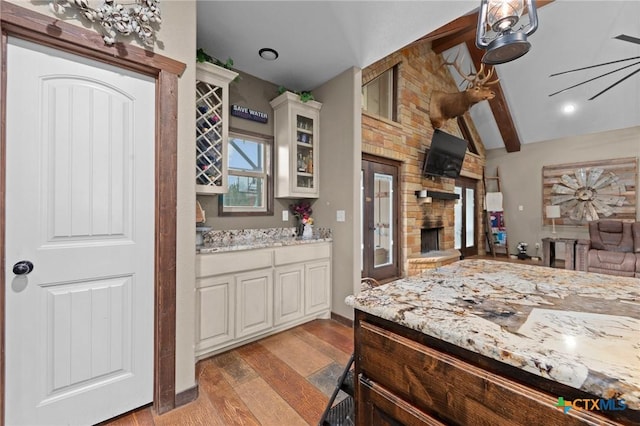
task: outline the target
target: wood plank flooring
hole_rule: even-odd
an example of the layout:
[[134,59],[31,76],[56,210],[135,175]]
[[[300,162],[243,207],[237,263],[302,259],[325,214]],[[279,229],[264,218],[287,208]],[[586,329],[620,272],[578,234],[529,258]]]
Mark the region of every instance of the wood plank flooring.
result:
[[163,415],[157,415],[148,406],[102,424],[110,426],[137,425],[142,426],[207,425],[247,425],[278,426],[317,425],[339,377],[353,352],[353,329],[332,320],[316,320],[199,362],[196,368],[199,385],[199,396],[197,400]]

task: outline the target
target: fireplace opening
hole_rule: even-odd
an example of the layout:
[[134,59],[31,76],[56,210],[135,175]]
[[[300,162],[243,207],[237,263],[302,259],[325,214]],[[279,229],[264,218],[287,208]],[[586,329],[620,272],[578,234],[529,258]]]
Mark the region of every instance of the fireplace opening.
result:
[[421,229],[421,253],[427,253],[431,251],[437,251],[441,248],[439,246],[440,234],[444,227],[440,224],[436,225],[432,225],[425,227]]

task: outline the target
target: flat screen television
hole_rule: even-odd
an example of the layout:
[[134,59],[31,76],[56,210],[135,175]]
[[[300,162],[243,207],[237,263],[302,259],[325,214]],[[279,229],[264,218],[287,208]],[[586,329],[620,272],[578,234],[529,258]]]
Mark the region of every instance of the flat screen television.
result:
[[456,136],[449,134],[438,129],[435,129],[430,147],[425,154],[425,160],[423,164],[423,174],[426,176],[439,176],[455,178],[459,176],[467,148],[467,141]]

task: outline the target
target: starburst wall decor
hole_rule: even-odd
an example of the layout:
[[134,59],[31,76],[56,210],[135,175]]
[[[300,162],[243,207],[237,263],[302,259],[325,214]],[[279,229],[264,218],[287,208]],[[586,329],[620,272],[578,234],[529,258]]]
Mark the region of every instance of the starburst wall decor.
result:
[[[560,206],[561,218],[555,220],[558,225],[583,225],[591,221],[603,219],[635,220],[636,210],[637,158],[624,158],[608,160],[547,166],[543,167],[543,210],[548,206]],[[545,225],[551,225],[551,219],[547,219],[543,213]]]
[[159,0],[137,0],[131,3],[123,5],[112,0],[104,0],[101,6],[97,8],[90,7],[88,0],[50,0],[50,9],[57,15],[69,14],[74,11],[83,18],[101,25],[105,44],[111,45],[115,42],[117,34],[125,36],[134,34],[147,46],[153,46],[155,42],[155,29],[161,22]]

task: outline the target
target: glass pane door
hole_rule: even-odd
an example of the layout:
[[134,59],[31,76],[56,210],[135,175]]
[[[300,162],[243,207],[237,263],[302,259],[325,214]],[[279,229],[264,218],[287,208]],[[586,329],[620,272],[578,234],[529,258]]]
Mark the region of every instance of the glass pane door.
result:
[[454,248],[460,250],[462,247],[463,221],[463,217],[462,204],[463,203],[459,201],[463,198],[463,188],[458,186],[453,189],[455,194],[459,195],[460,199],[456,201],[454,208]]
[[393,257],[393,241],[391,237],[393,234],[393,207],[392,203],[393,181],[393,176],[380,173],[374,173],[374,209],[375,231],[375,246],[374,267],[378,267],[384,265],[388,265]]
[[476,242],[477,238],[476,213],[476,203],[475,199],[476,193],[477,180],[466,178],[457,178],[454,191],[460,197],[456,202],[454,209],[454,247],[460,251],[464,257],[477,255],[477,249]]
[[399,277],[400,272],[398,250],[397,245],[398,237],[398,211],[399,207],[398,184],[399,165],[389,164],[382,159],[381,162],[364,159],[362,163],[362,172],[361,176],[362,184],[361,214],[363,227],[362,232],[362,276],[374,278],[379,280]]
[[296,180],[298,188],[314,188],[314,176],[313,172],[314,166],[314,123],[311,118],[300,115],[296,115],[296,159],[297,163],[296,170]]
[[465,247],[467,248],[475,246],[475,190],[472,188],[466,188],[465,191],[464,203],[465,211]]

